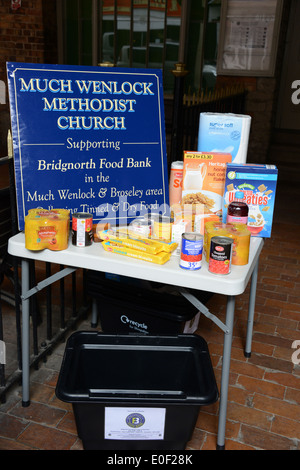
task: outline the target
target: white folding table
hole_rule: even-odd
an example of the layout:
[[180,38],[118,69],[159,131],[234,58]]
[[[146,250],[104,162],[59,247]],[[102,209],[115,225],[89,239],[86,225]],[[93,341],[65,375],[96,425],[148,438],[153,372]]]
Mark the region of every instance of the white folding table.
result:
[[[209,272],[207,264],[203,259],[201,269],[196,271],[188,271],[180,267],[178,258],[175,254],[165,265],[159,265],[111,253],[105,251],[100,243],[94,243],[88,247],[81,248],[73,246],[70,239],[68,249],[61,251],[52,251],[47,249],[40,251],[30,251],[25,248],[25,236],[23,231],[9,239],[8,252],[12,255],[21,258],[22,276],[22,378],[22,404],[27,407],[30,403],[30,395],[29,391],[30,383],[29,373],[30,365],[30,323],[29,298],[46,286],[80,268],[122,275],[172,285],[178,286],[180,292],[204,314],[217,324],[224,333],[224,339],[219,414],[217,449],[224,449],[230,364],[235,305],[235,297],[243,293],[251,277],[251,285],[248,310],[248,321],[245,348],[245,356],[250,357],[251,349],[259,256],[263,246],[263,238],[251,238],[249,260],[246,266],[232,266],[231,273],[227,275],[215,275]],[[224,323],[215,315],[210,312],[188,289],[197,289],[227,296],[226,318]],[[29,260],[36,260],[66,266],[66,268],[45,279],[31,289],[29,285]]]

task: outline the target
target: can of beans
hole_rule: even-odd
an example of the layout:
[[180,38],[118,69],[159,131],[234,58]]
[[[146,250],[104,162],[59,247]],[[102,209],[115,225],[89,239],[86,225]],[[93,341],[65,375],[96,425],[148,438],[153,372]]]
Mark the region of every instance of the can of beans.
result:
[[203,236],[197,233],[182,233],[181,251],[180,260],[179,264],[182,268],[190,270],[197,270],[201,268],[202,259],[203,243]]
[[78,247],[83,247],[92,245],[93,235],[93,229],[92,231],[93,223],[93,218],[91,214],[82,212],[83,213],[74,213],[72,216],[72,244]]
[[210,251],[209,264],[208,269],[211,273],[218,274],[222,275],[230,273],[231,269],[232,248],[234,240],[228,237],[216,236],[211,238]]

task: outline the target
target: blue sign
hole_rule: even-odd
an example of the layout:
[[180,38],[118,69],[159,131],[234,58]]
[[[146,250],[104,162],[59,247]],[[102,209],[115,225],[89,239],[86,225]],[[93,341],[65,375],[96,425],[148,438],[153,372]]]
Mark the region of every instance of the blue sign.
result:
[[7,65],[16,183],[19,229],[24,230],[24,221],[29,209],[40,207],[45,209],[66,208],[72,212],[88,212],[92,214],[94,223],[103,222],[122,224],[148,212],[165,213],[169,204],[162,79],[162,71],[150,69],[135,69],[16,63],[10,61]]

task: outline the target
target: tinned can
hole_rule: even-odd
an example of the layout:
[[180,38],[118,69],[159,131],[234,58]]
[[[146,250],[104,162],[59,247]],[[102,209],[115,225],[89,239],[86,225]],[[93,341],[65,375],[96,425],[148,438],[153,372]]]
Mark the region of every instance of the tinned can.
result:
[[130,224],[130,231],[131,231],[142,237],[146,238],[150,238],[151,236],[151,228],[152,224],[151,220],[139,219],[134,219]]
[[91,214],[83,212],[79,213],[74,213],[72,216],[72,244],[78,247],[83,247],[92,245],[93,235],[93,218]]
[[170,242],[172,237],[172,224],[174,223],[174,219],[171,217],[161,215],[157,215],[153,217],[152,230],[152,236],[154,239],[158,239],[166,242]]
[[200,234],[192,232],[192,233],[182,233],[181,249],[180,260],[179,264],[181,268],[192,270],[197,270],[201,268],[202,261],[203,241],[203,236]]
[[169,184],[169,203],[170,207],[174,204],[178,204],[181,202],[182,194],[182,188],[183,170],[184,162],[182,161],[174,161],[176,162],[172,162],[171,166]]
[[231,269],[232,249],[234,241],[232,238],[219,236],[215,236],[211,238],[210,250],[209,263],[208,269],[211,273],[218,274],[222,275],[230,273]]

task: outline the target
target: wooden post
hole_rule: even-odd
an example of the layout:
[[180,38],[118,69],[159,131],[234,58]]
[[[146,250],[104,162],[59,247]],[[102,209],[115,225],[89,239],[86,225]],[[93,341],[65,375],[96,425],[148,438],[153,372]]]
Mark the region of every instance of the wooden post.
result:
[[172,71],[175,77],[174,92],[174,97],[173,112],[172,121],[171,144],[171,161],[182,160],[183,144],[183,105],[184,83],[184,79],[188,72],[185,68],[185,63],[176,63],[175,66],[175,70]]

